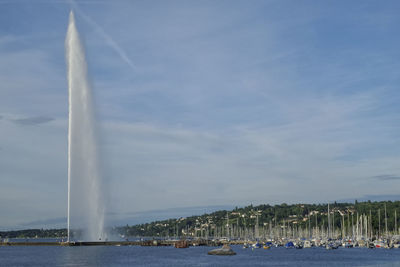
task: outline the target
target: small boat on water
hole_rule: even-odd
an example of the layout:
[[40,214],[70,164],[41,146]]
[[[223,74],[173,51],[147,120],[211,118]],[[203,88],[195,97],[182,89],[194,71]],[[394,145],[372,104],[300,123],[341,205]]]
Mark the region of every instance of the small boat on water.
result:
[[290,248],[295,248],[295,246],[293,242],[291,241],[290,241],[285,244],[285,248],[289,249]]
[[228,244],[224,244],[221,248],[214,249],[208,252],[208,255],[214,255],[225,256],[229,256],[236,255],[236,254]]
[[303,247],[306,248],[311,248],[312,247],[312,243],[308,240],[305,240],[304,243]]
[[342,247],[349,248],[353,248],[354,247],[354,243],[350,240],[346,241],[345,240],[342,244]]
[[262,247],[260,243],[258,242],[257,242],[253,244],[252,246],[253,250],[255,247],[257,249]]
[[302,249],[303,247],[304,246],[300,243],[299,243],[295,245],[295,248],[298,249]]
[[263,247],[263,249],[270,249],[272,246],[273,245],[272,242],[266,242]]
[[326,247],[327,250],[336,249],[338,249],[339,246],[336,244],[332,242],[331,242],[327,244]]
[[189,246],[188,242],[185,240],[182,240],[175,242],[174,245],[175,248],[188,248]]

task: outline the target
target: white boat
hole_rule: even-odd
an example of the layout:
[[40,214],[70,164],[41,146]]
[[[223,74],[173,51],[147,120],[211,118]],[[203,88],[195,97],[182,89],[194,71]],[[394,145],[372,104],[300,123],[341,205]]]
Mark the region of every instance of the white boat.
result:
[[303,248],[311,248],[312,246],[311,241],[307,240],[305,240],[303,246]]

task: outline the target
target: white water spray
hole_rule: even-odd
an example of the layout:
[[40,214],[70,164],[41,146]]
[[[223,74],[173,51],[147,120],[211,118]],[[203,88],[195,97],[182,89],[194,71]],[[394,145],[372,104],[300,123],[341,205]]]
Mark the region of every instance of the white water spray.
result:
[[66,47],[66,54],[69,96],[69,120],[68,143],[68,214],[67,218],[68,240],[70,242],[71,235],[74,230],[74,238],[82,239],[86,241],[91,241],[104,240],[104,208],[103,195],[101,185],[101,176],[97,148],[97,142],[93,106],[92,91],[88,79],[87,66],[84,49],[81,43],[78,32],[75,25],[74,13],[71,11],[69,19],[69,24],[65,43]]

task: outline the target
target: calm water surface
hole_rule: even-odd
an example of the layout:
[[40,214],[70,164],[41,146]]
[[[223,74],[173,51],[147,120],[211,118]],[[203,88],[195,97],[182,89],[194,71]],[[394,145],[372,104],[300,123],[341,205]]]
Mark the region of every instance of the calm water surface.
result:
[[259,249],[255,250],[243,249],[239,246],[231,246],[237,252],[237,256],[211,256],[206,254],[212,247],[192,247],[185,249],[178,249],[171,247],[155,247],[123,246],[117,247],[111,246],[77,247],[21,247],[15,246],[13,247],[0,247],[0,266],[400,266],[400,249],[376,249],[354,248],[350,249],[340,248],[336,250],[326,250],[322,248],[315,248],[296,250],[297,249],[274,248],[267,250]]

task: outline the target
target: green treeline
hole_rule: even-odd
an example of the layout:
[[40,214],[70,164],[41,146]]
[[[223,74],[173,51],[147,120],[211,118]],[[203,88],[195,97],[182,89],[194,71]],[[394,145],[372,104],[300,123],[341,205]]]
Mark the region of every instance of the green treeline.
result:
[[[328,204],[295,204],[289,205],[284,203],[279,205],[267,205],[249,206],[228,211],[224,210],[198,216],[194,216],[183,218],[163,220],[139,225],[119,227],[114,228],[114,232],[125,235],[127,237],[134,236],[139,237],[143,236],[154,237],[174,237],[191,236],[195,237],[226,236],[238,236],[240,231],[244,232],[249,231],[253,231],[253,236],[277,227],[287,229],[309,231],[316,229],[328,229]],[[354,203],[330,203],[330,221],[332,232],[336,231],[341,234],[350,235],[355,231],[357,222],[360,226],[363,222],[365,229],[367,224],[371,235],[381,235],[387,230],[393,233],[398,233],[400,222],[398,211],[400,211],[400,201],[364,202],[356,202]],[[385,205],[386,207],[386,221],[385,218]],[[237,234],[233,234],[235,230]]]
[[62,238],[66,236],[67,236],[67,230],[65,229],[27,229],[27,230],[5,231],[0,232],[0,238]]

